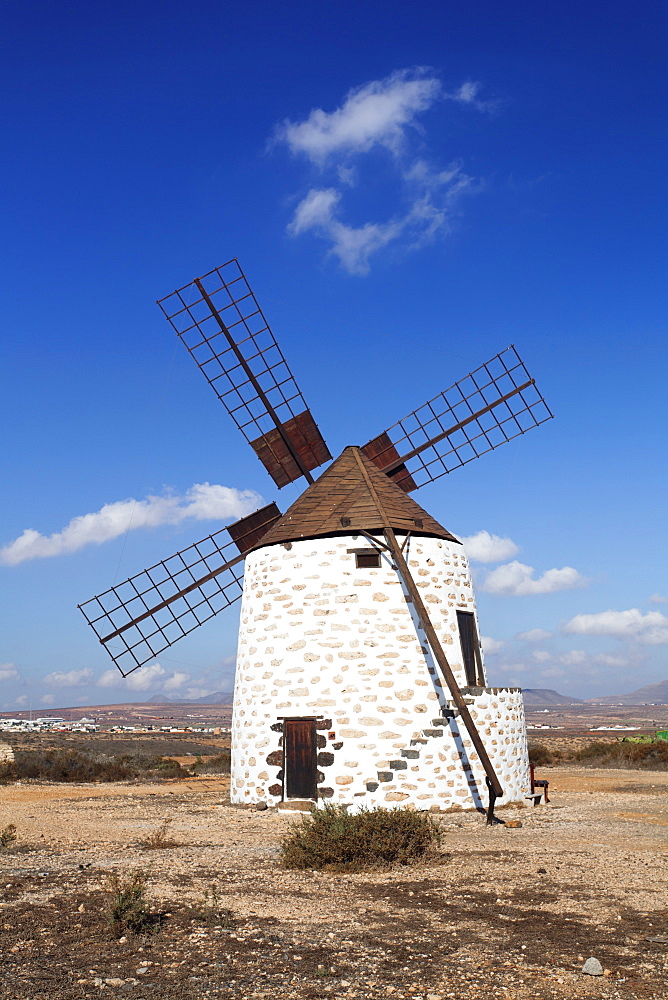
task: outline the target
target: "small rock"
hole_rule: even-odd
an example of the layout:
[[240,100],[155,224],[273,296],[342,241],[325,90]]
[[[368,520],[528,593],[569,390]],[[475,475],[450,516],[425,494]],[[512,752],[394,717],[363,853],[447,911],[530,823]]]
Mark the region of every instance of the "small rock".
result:
[[93,980],[93,985],[100,987],[104,985],[104,980],[100,977],[95,977]]
[[268,809],[268,806],[266,802],[262,801],[261,801],[256,804],[255,809],[257,811],[264,811]]
[[539,874],[547,874],[547,870],[543,868],[541,868],[537,870],[538,875]]
[[668,943],[668,936],[664,935],[658,935],[656,936],[646,937],[647,941],[655,943]]
[[81,913],[85,912],[85,908],[83,903],[77,908],[77,912]]
[[106,978],[104,981],[105,985],[114,987],[118,987],[123,986],[125,982],[122,978]]
[[506,829],[515,829],[522,828],[523,824],[520,820],[510,820],[505,822]]
[[148,973],[149,969],[148,968],[144,966],[139,968],[135,970],[135,974],[138,975],[143,975],[147,973]]
[[603,976],[603,968],[599,960],[593,957],[589,957],[585,962],[582,968],[582,973],[593,976]]

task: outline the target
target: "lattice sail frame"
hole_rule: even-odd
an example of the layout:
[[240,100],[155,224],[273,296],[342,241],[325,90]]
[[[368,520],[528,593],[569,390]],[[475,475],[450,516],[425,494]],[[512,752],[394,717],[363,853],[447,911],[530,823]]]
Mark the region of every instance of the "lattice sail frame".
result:
[[443,476],[548,420],[553,416],[515,348],[511,346],[408,415],[363,447],[369,458],[408,493]]
[[228,529],[224,528],[78,606],[123,676],[127,676],[241,597],[243,576],[243,557],[234,541],[221,537]]
[[158,301],[160,308],[190,353],[241,432],[254,449],[279,488],[303,475],[312,482],[309,472],[332,457],[308,409],[304,398],[271,329],[237,260],[233,259]]

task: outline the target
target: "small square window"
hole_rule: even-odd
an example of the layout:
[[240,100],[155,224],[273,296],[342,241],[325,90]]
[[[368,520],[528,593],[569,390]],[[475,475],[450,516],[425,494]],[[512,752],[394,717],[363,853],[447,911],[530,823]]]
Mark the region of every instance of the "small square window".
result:
[[380,553],[370,550],[367,552],[356,552],[356,568],[380,568]]

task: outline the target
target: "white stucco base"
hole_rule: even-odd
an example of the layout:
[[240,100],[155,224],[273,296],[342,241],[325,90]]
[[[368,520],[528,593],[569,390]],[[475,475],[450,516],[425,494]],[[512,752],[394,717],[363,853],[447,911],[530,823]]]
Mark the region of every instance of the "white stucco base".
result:
[[[234,698],[231,801],[276,805],[284,798],[283,719],[296,717],[316,719],[318,800],[358,805],[401,805],[430,810],[481,809],[488,801],[484,772],[464,726],[460,723],[395,570],[384,555],[379,569],[357,569],[351,549],[370,546],[363,536],[350,535],[273,545],[255,551],[247,557]],[[523,802],[529,786],[525,720],[520,688],[467,688],[456,619],[456,609],[476,612],[468,564],[460,544],[429,537],[412,537],[405,552],[409,566],[504,789],[499,805]]]

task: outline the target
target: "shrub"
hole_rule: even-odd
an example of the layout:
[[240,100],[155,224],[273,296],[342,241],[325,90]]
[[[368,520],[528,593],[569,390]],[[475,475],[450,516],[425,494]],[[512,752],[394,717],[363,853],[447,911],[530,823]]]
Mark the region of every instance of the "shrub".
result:
[[635,743],[618,740],[612,741],[600,741],[593,741],[574,752],[573,759],[586,765],[604,767],[633,768],[651,770],[668,770],[668,744],[664,741],[656,741],[649,743]]
[[301,822],[293,824],[281,844],[281,859],[285,867],[303,869],[355,870],[380,864],[406,864],[424,856],[429,848],[440,843],[441,831],[429,814],[400,809],[375,808],[350,815],[345,806],[326,804],[323,808],[313,809],[309,817],[302,817]]
[[225,929],[230,929],[235,926],[235,922],[233,912],[229,908],[222,906],[215,884],[212,884],[209,889],[205,890],[202,900],[197,909],[199,920],[206,924],[211,925],[219,926]]
[[192,767],[194,774],[229,774],[231,770],[231,756],[230,751],[224,750],[223,752],[205,761],[199,756]]
[[0,831],[0,848],[5,849],[11,847],[17,840],[16,826],[10,823]]
[[163,849],[174,848],[180,846],[177,841],[167,836],[168,829],[172,821],[167,818],[156,830],[140,843],[144,849]]
[[3,762],[0,766],[0,785],[4,785],[16,780],[18,776],[16,770],[14,762]]
[[159,755],[142,754],[114,756],[71,749],[52,749],[50,750],[17,751],[13,771],[13,778],[67,782],[116,781],[137,778],[169,778],[186,776],[185,772],[177,762],[169,759],[165,760]]
[[529,743],[529,761],[536,766],[541,766],[553,764],[561,756],[556,752],[551,750],[543,744],[537,743]]
[[146,896],[147,876],[142,870],[126,873],[112,872],[107,875],[105,889],[113,894],[106,912],[107,921],[114,936],[118,938],[127,933],[138,934],[152,933],[158,920],[150,911]]

